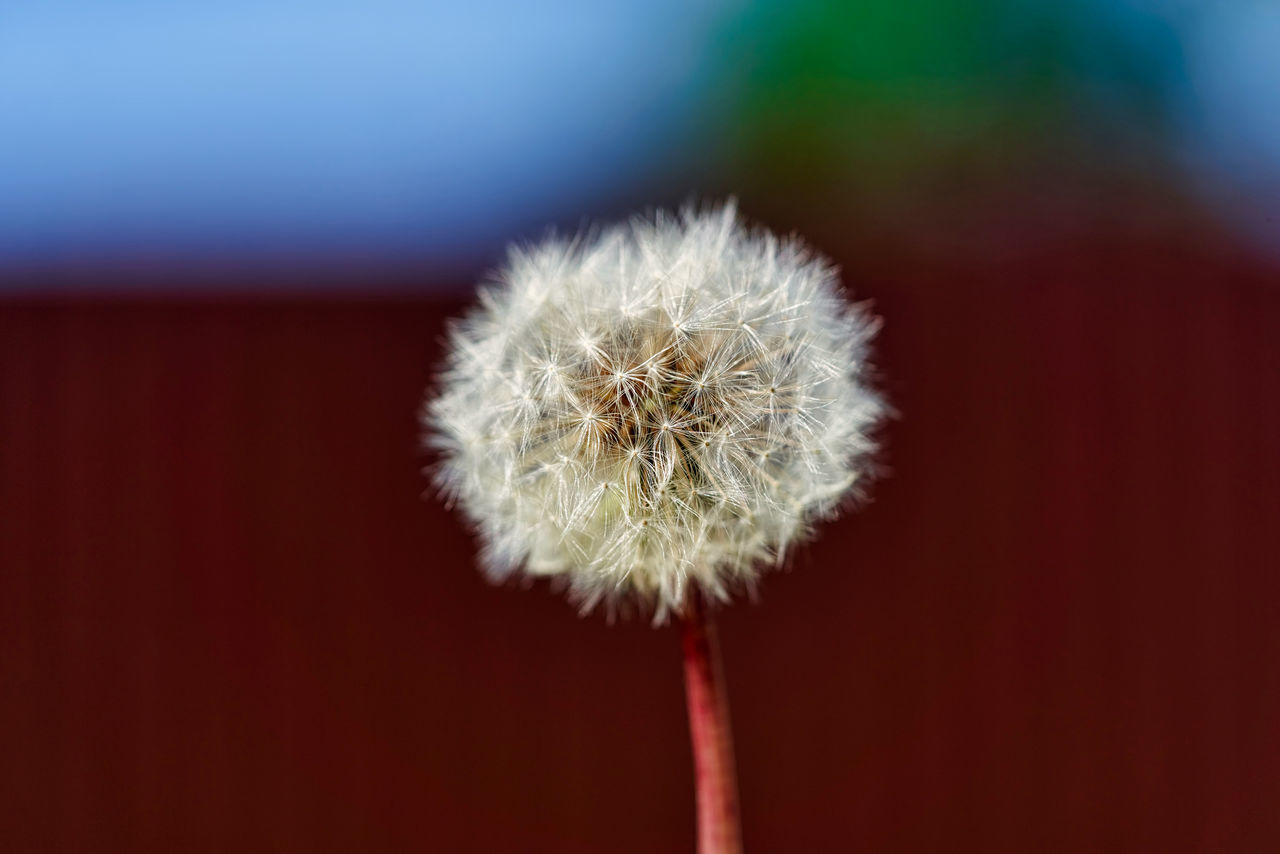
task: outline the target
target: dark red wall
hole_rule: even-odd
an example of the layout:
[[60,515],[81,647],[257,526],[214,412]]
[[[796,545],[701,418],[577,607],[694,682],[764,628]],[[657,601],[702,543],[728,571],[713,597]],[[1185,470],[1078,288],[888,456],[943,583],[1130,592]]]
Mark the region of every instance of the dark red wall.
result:
[[[641,852],[693,850],[692,784],[675,632],[581,618],[546,590],[491,589],[473,569],[473,543],[455,516],[424,496],[414,414],[438,353],[442,322],[459,304],[401,297],[378,300],[333,297],[259,299],[30,298],[0,305],[0,831],[5,851],[452,851]],[[1225,251],[1168,244],[1119,250],[1100,244],[977,263],[902,258],[853,273],[886,318],[881,364],[902,417],[888,432],[890,476],[864,512],[832,524],[750,603],[722,615],[748,846],[752,851],[1280,851],[1280,282]]]

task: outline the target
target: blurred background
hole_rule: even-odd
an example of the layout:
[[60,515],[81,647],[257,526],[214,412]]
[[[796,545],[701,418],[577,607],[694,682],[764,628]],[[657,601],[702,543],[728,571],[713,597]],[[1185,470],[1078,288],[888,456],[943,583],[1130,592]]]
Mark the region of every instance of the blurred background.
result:
[[839,522],[721,621],[738,747],[746,844],[751,851],[1264,851],[1280,844],[1280,261],[1280,6],[1261,0],[730,2],[220,2],[9,0],[0,11],[0,732],[0,836],[13,851],[692,851],[692,780],[675,631],[580,618],[548,590],[487,587],[462,522],[427,494],[414,416],[440,355],[443,325],[513,242],[691,200],[736,195],[747,216],[780,232],[798,231],[840,264],[847,287],[885,317],[878,362],[901,418],[886,432],[886,477],[868,508]]

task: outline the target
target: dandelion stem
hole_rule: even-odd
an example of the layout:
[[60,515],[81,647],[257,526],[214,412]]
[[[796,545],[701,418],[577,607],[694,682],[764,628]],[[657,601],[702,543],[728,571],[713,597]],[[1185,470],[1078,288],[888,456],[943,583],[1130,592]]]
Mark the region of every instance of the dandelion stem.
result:
[[701,596],[695,591],[689,597],[681,622],[684,673],[691,738],[694,760],[699,854],[741,854],[737,786],[728,705],[719,646],[714,623]]

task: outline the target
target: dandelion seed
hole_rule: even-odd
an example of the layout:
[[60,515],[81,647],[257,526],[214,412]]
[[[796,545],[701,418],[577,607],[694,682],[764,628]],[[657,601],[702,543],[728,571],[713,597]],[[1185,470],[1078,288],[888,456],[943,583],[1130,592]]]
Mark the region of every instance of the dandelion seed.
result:
[[660,621],[684,608],[690,585],[712,599],[749,586],[866,480],[875,429],[886,409],[866,378],[867,348],[877,326],[864,305],[850,306],[839,294],[832,266],[798,242],[744,228],[732,203],[717,208],[638,220],[587,237],[515,250],[472,312],[453,329],[451,351],[438,395],[423,408],[428,441],[442,453],[437,481],[474,522],[483,541],[484,569],[496,580],[517,572],[561,577],[580,606],[603,603],[612,612],[643,609]]

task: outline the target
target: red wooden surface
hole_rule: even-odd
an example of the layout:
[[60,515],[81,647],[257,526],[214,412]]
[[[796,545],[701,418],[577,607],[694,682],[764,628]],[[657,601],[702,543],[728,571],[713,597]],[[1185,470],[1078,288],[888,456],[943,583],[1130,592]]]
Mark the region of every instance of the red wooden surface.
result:
[[[423,495],[414,414],[438,351],[441,323],[459,304],[401,298],[15,300],[0,306],[0,833],[7,851],[691,851],[694,813],[677,632],[584,619],[544,590],[490,589],[473,569],[473,544],[457,518]],[[1269,851],[1280,846],[1280,282],[1225,253],[1165,245],[1114,252],[1099,248],[952,268],[935,260],[868,270],[861,287],[887,318],[880,360],[902,419],[889,430],[891,475],[865,511],[837,523],[763,587],[763,600],[720,615],[739,762],[746,848],[755,851]]]

